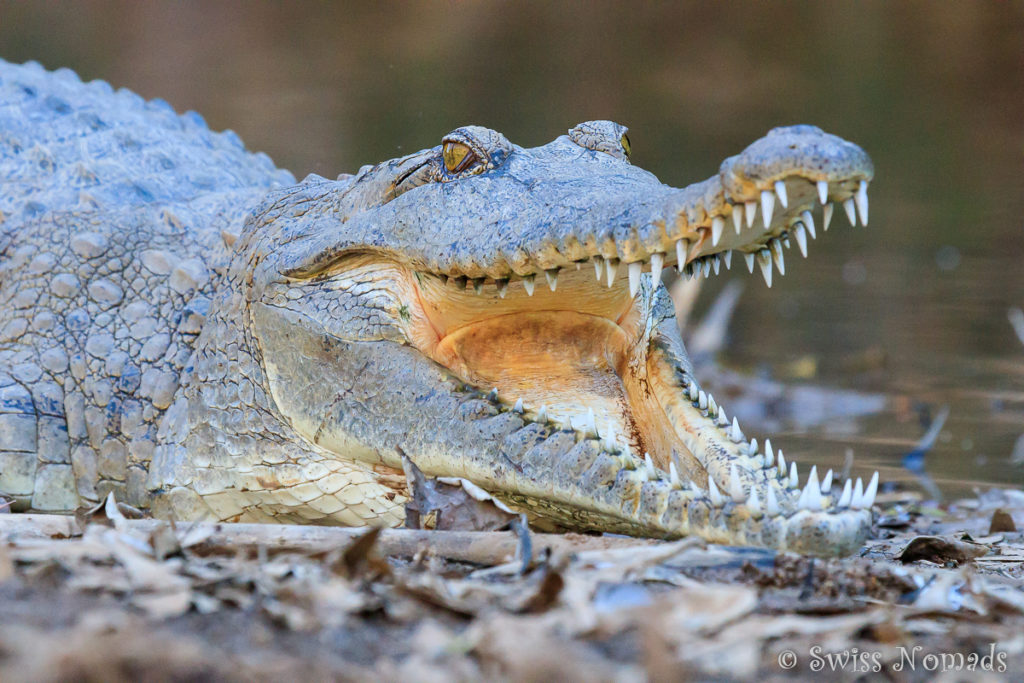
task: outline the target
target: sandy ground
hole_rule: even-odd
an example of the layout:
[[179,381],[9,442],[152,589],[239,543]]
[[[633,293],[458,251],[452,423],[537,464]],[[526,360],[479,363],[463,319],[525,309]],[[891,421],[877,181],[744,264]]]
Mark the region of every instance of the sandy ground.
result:
[[659,542],[607,537],[531,534],[529,551],[517,533],[403,530],[374,531],[267,525],[176,525],[130,517],[114,505],[74,517],[0,514],[0,680],[62,681],[335,680],[597,680],[620,681],[714,679],[901,680],[1022,680],[1024,668],[1024,533],[1024,492],[990,491],[941,509],[930,509],[899,493],[883,497],[876,507],[877,534],[858,557],[823,561],[767,551],[708,545],[695,539]]

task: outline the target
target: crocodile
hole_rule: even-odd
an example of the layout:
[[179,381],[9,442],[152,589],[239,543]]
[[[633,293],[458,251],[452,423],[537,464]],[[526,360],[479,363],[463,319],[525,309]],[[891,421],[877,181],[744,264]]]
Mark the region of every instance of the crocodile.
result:
[[777,128],[722,164],[716,176],[684,188],[672,188],[631,163],[627,128],[609,121],[586,121],[541,147],[523,148],[484,126],[457,127],[431,148],[330,179],[310,175],[300,183],[262,154],[249,153],[234,132],[212,133],[200,116],[98,81],[83,82],[71,71],[0,62],[0,490],[18,510],[67,512],[110,495],[165,519],[399,526],[409,495],[402,467],[406,457],[428,476],[457,478],[527,515],[535,526],[670,538],[696,534],[711,541],[831,556],[855,553],[869,533],[878,478],[842,482],[811,467],[802,487],[797,465],[769,442],[750,438],[695,378],[663,283],[673,266],[682,277],[712,277],[738,256],[770,282],[774,270],[784,273],[784,249],[795,243],[801,251],[842,205],[851,224],[867,223],[872,163],[862,148],[808,125]]

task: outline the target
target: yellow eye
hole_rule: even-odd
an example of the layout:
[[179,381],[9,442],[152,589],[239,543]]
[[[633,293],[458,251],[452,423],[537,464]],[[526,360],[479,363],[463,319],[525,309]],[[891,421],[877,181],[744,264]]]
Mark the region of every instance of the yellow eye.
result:
[[623,134],[621,137],[620,143],[627,157],[631,155],[631,147],[629,139],[627,135]]
[[471,148],[461,142],[449,141],[443,144],[442,154],[445,166],[448,172],[453,174],[458,173],[466,169],[476,158]]

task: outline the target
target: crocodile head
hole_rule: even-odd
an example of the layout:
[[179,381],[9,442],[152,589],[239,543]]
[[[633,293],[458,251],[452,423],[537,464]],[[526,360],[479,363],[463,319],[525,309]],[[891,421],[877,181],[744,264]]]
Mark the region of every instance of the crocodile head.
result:
[[544,146],[525,150],[497,132],[473,126],[456,129],[437,146],[331,182],[314,177],[272,199],[241,238],[232,273],[244,296],[231,310],[243,320],[275,413],[309,453],[397,470],[403,453],[430,475],[464,477],[538,519],[566,526],[660,536],[696,533],[712,540],[832,555],[855,551],[866,537],[877,479],[842,488],[812,468],[801,486],[797,466],[769,443],[750,438],[693,376],[662,280],[663,269],[676,267],[688,278],[740,262],[759,266],[770,286],[772,267],[783,272],[783,249],[793,242],[803,251],[808,237],[829,224],[833,202],[843,203],[851,220],[868,221],[866,188],[873,175],[870,159],[859,147],[808,125],[778,128],[723,164],[717,176],[680,190],[663,184],[652,174],[630,164],[626,128],[601,121],[581,124]]

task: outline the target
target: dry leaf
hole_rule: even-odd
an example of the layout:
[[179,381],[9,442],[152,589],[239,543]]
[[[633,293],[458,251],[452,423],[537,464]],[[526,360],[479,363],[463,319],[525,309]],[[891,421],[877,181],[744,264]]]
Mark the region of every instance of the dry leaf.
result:
[[954,537],[918,536],[909,542],[897,559],[904,563],[908,563],[920,560],[926,560],[940,564],[951,562],[959,564],[986,555],[990,549],[986,546],[965,541]]

